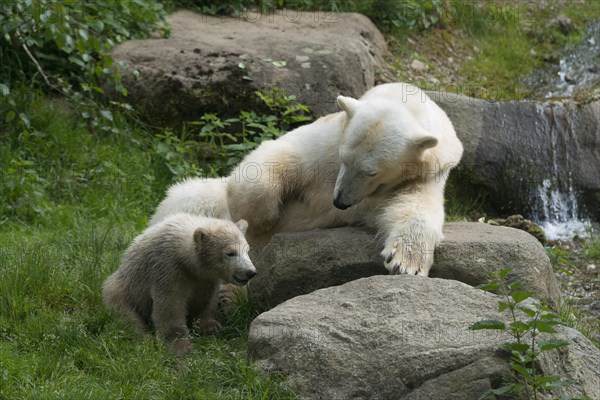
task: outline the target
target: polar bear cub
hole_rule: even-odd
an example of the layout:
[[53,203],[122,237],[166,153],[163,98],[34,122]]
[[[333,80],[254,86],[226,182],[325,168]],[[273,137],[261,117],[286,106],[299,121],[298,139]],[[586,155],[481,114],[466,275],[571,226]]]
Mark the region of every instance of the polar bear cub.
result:
[[375,86],[359,99],[341,96],[337,100],[343,112],[329,115],[286,134],[276,140],[266,141],[242,160],[229,177],[227,184],[227,199],[232,219],[243,218],[249,222],[248,239],[252,246],[265,244],[274,233],[285,231],[299,231],[361,224],[375,227],[384,244],[382,253],[384,264],[391,274],[401,273],[427,275],[432,264],[434,249],[441,239],[444,219],[444,186],[450,170],[460,162],[463,148],[446,113],[416,86],[402,83]]
[[149,227],[136,238],[126,251],[119,269],[107,278],[103,286],[103,297],[107,307],[132,320],[141,331],[154,327],[156,333],[172,346],[172,350],[177,354],[187,353],[193,348],[189,339],[188,324],[198,333],[212,333],[222,328],[213,316],[214,304],[220,281],[228,282],[243,287],[257,272],[248,255],[248,245],[244,235],[248,225],[243,219],[236,222],[182,213],[176,213]]

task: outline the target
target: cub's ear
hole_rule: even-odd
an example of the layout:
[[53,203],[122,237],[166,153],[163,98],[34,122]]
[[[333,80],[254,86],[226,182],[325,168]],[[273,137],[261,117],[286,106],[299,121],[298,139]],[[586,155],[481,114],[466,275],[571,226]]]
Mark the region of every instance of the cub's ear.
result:
[[194,232],[194,242],[198,244],[200,244],[206,240],[208,236],[208,232],[205,228],[201,227],[198,227]]
[[427,134],[427,135],[419,137],[419,138],[415,140],[414,145],[419,148],[419,149],[424,150],[434,147],[438,144],[438,139],[434,136]]
[[242,219],[241,219],[237,221],[236,224],[243,234],[246,235],[248,224],[246,220]]
[[360,105],[360,101],[355,99],[351,97],[342,96],[338,96],[337,98],[337,102],[339,106],[342,110],[346,112],[347,116],[350,118],[355,114],[357,110]]

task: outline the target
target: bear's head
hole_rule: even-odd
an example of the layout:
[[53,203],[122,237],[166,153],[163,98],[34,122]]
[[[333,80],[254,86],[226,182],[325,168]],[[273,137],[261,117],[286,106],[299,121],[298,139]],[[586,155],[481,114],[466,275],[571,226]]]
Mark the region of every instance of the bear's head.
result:
[[418,168],[422,168],[421,162],[425,151],[437,145],[438,139],[435,133],[428,132],[409,110],[403,104],[379,98],[359,100],[339,95],[337,102],[346,114],[346,120],[340,139],[339,153],[340,167],[334,190],[334,206],[339,209],[346,209],[367,197],[391,190],[403,182],[416,177]]
[[244,236],[248,227],[248,223],[242,219],[236,223],[221,219],[214,219],[214,222],[206,226],[198,227],[194,233],[194,240],[202,268],[202,275],[220,279],[226,282],[241,286],[245,285],[257,272],[248,255],[249,246]]

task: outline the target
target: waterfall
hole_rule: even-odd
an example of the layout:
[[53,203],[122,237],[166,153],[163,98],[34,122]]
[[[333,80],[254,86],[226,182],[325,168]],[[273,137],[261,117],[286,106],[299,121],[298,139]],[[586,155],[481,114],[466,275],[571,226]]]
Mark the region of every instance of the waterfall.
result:
[[533,218],[544,230],[549,240],[568,240],[576,236],[586,236],[589,223],[582,218],[578,204],[577,194],[573,187],[571,173],[572,164],[569,155],[569,147],[574,145],[571,143],[572,133],[569,121],[563,123],[555,118],[554,104],[549,104],[550,116],[547,115],[547,108],[542,105],[537,105],[537,111],[543,124],[535,127],[543,131],[539,132],[548,137],[546,153],[547,161],[547,167],[543,172],[542,182],[532,193],[533,197],[532,206]]

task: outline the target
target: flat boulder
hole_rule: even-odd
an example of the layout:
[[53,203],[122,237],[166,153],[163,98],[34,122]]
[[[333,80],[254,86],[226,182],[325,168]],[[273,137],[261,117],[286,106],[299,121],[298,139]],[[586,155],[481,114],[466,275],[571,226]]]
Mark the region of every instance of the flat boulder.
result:
[[[405,276],[377,276],[361,279],[294,298],[258,316],[249,329],[248,350],[255,367],[266,373],[282,376],[301,399],[391,399],[395,400],[438,399],[452,400],[475,399],[488,389],[502,386],[511,375],[507,354],[500,350],[502,344],[512,338],[502,331],[470,331],[468,327],[479,320],[490,319],[509,321],[508,313],[497,312],[500,297],[452,280]],[[555,374],[574,383],[570,387],[553,392],[553,399],[562,396],[600,398],[600,382],[597,367],[600,362],[600,351],[587,339],[573,329],[560,327],[558,337],[570,341],[569,346],[546,353],[540,361],[543,374]]]
[[[373,23],[363,15],[351,13],[307,12],[280,10],[267,13],[255,13],[248,11],[239,17],[228,16],[214,17],[187,11],[177,11],[166,18],[172,27],[171,37],[128,41],[116,47],[112,53],[113,58],[128,65],[123,78],[129,93],[127,99],[150,121],[159,126],[172,126],[186,120],[196,120],[206,112],[216,113],[223,117],[237,116],[240,110],[257,111],[266,109],[254,92],[274,88],[281,88],[307,105],[319,116],[338,111],[335,100],[337,95],[360,96],[374,85],[385,70],[384,57],[387,53],[385,40]],[[137,78],[132,71],[138,71]]]
[[[317,289],[340,285],[359,278],[377,275],[388,275],[380,255],[381,245],[376,239],[375,232],[360,228],[347,227],[343,228],[317,230],[306,232],[276,234],[264,249],[255,264],[259,273],[249,284],[249,292],[255,307],[259,310],[266,310],[296,296],[309,293]],[[435,251],[434,263],[429,276],[460,281],[472,286],[488,283],[491,274],[508,267],[513,268],[507,278],[510,282],[524,281],[539,299],[543,299],[555,307],[559,303],[560,292],[549,260],[542,245],[531,235],[521,230],[478,223],[447,223],[444,227],[445,238]]]

